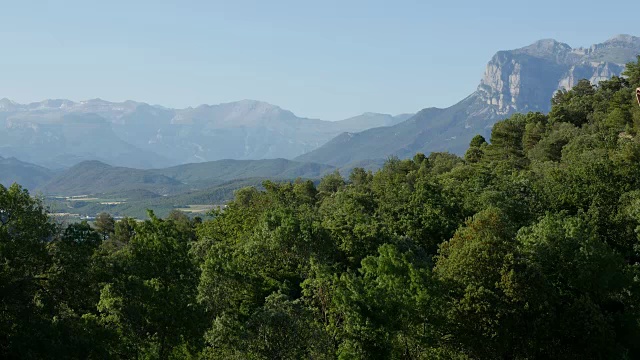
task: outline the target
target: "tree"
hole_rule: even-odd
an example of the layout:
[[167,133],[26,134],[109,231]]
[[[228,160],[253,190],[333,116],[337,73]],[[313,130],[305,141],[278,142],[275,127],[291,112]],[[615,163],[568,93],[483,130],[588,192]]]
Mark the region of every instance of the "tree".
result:
[[102,289],[98,306],[104,325],[117,331],[122,337],[123,350],[134,357],[147,356],[167,360],[174,352],[187,351],[195,355],[202,338],[204,313],[196,301],[197,284],[199,276],[198,268],[189,256],[188,236],[179,231],[174,222],[158,219],[151,212],[151,220],[146,221],[136,228],[136,233],[127,246],[113,255],[119,269],[117,277],[108,282]]
[[588,215],[570,216],[557,214],[546,216],[535,225],[522,229],[518,235],[522,256],[526,261],[532,279],[540,279],[526,296],[531,314],[528,327],[519,331],[527,332],[536,358],[634,358],[639,355],[640,347],[635,340],[640,335],[635,304],[638,300],[637,284],[634,279],[634,273],[621,256],[599,238],[597,231]]
[[52,241],[57,231],[55,226],[49,221],[44,207],[41,201],[30,197],[29,193],[16,184],[7,189],[0,184],[0,358],[37,358],[46,356],[51,337],[51,322],[44,307],[46,301],[44,288],[47,281],[46,272],[50,265],[50,259],[47,249],[47,244]]
[[113,240],[120,243],[121,245],[128,244],[135,235],[136,231],[136,221],[132,218],[126,217],[116,222],[114,229],[114,233],[112,237]]
[[480,135],[476,135],[471,141],[468,149],[465,154],[465,160],[470,163],[474,163],[478,162],[481,158],[484,152],[484,148],[487,143],[484,137]]
[[323,177],[318,187],[318,191],[322,193],[329,194],[337,192],[341,188],[345,185],[345,181],[338,171],[338,170],[334,171],[334,172]]
[[371,171],[366,172],[364,168],[354,168],[349,176],[349,182],[354,185],[356,186],[360,186],[365,185],[370,183],[373,177]]
[[54,334],[54,339],[47,349],[47,356],[54,358],[110,358],[114,355],[110,351],[118,343],[117,334],[101,327],[96,317],[97,313],[96,305],[99,301],[100,283],[104,277],[105,270],[98,258],[98,251],[102,242],[102,237],[85,222],[67,225],[61,234],[48,244],[49,251],[51,258],[51,265],[47,272],[46,292],[49,298]]
[[451,240],[442,244],[434,271],[443,285],[446,296],[443,310],[447,319],[446,331],[451,338],[450,345],[456,350],[465,352],[470,358],[518,358],[527,351],[521,347],[527,334],[522,327],[523,317],[517,310],[525,307],[526,299],[521,297],[521,284],[518,259],[518,251],[514,236],[517,229],[499,209],[489,208],[477,214],[467,222],[466,226],[458,230]]
[[431,174],[436,175],[442,174],[450,171],[454,168],[462,164],[462,160],[457,156],[453,154],[445,152],[435,152],[430,154],[428,158],[428,162],[429,170]]
[[353,267],[358,266],[365,257],[376,253],[378,246],[388,240],[383,227],[376,215],[378,204],[372,191],[355,186],[342,190],[333,197],[325,199],[319,209],[322,216],[322,227],[328,231],[331,238],[344,259],[345,266]]
[[[576,127],[570,123],[556,123],[551,128],[549,132],[543,137],[541,133],[543,130],[537,127],[533,128],[529,134],[528,140],[532,143],[535,141],[535,145],[532,145],[529,149],[528,156],[531,160],[540,161],[560,161],[563,149],[574,137],[578,136],[579,133]],[[538,137],[537,141],[533,140],[532,137]]]
[[553,105],[549,117],[551,123],[558,122],[567,122],[579,127],[590,121],[594,110],[594,97],[596,94],[596,90],[589,80],[582,79],[569,91],[556,94],[554,98]]
[[87,223],[57,224],[47,214],[42,203],[17,186],[0,187],[0,358],[311,359],[640,359],[640,271],[640,110],[632,96],[640,67],[640,59],[627,67],[626,78],[616,77],[593,86],[583,79],[573,89],[555,93],[550,114],[516,114],[493,125],[490,144],[480,135],[473,138],[464,159],[449,153],[416,154],[406,158],[390,157],[377,173],[355,168],[346,183],[337,170],[321,180],[317,189],[313,180],[263,181],[261,190],[254,187],[240,189],[224,209],[213,209],[206,220],[193,220],[176,210],[163,220],[151,214],[145,223],[126,218],[117,222],[102,213],[94,231]]
[[527,163],[524,159],[524,153],[523,138],[527,121],[526,115],[516,114],[510,118],[494,124],[491,134],[491,143],[487,148],[485,152],[487,159],[491,161],[505,161],[509,162],[510,166],[514,166],[521,169]]
[[625,69],[622,74],[628,82],[631,88],[640,87],[640,55],[638,55],[636,62],[631,62],[626,64]]
[[333,307],[331,314],[333,323],[340,326],[338,333],[342,340],[338,350],[338,357],[344,359],[371,359],[430,358],[435,357],[439,336],[434,325],[438,324],[439,310],[437,305],[432,301],[436,296],[438,289],[434,284],[429,269],[428,259],[418,257],[411,252],[403,253],[394,245],[386,244],[379,248],[377,256],[371,256],[362,261],[362,265],[358,272],[343,274],[337,284],[332,297]]
[[112,236],[115,230],[115,221],[113,217],[108,213],[102,212],[96,216],[94,224],[96,230],[100,233],[103,238],[103,240],[107,240],[110,236]]

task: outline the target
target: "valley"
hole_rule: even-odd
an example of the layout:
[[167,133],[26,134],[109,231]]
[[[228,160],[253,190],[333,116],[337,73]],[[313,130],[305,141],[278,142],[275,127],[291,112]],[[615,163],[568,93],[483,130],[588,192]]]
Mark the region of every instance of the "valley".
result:
[[[101,212],[107,212],[117,216],[127,216],[144,219],[147,209],[153,209],[158,214],[164,216],[174,209],[187,209],[187,213],[201,213],[204,206],[220,206],[233,197],[234,191],[247,186],[255,186],[260,188],[263,181],[293,181],[297,179],[308,179],[317,181],[323,176],[338,169],[332,166],[312,163],[304,163],[282,159],[258,160],[225,160],[210,162],[187,164],[174,167],[158,169],[137,169],[111,166],[98,161],[88,161],[82,162],[66,170],[53,171],[14,159],[6,162],[0,161],[0,173],[6,174],[1,184],[8,186],[23,179],[30,179],[27,188],[44,197],[52,212],[57,213],[68,213],[78,217],[94,216]],[[41,176],[33,176],[34,171]]]

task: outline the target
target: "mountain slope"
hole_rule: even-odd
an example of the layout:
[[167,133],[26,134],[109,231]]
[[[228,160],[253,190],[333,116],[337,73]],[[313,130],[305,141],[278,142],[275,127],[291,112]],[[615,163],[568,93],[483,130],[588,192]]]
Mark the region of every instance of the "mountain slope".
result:
[[97,160],[134,167],[152,167],[165,165],[168,161],[159,155],[136,147],[120,139],[114,132],[109,121],[101,116],[91,113],[73,113],[56,116],[46,112],[31,114],[9,115],[4,121],[4,129],[0,129],[0,155],[18,157],[26,161],[51,168],[62,168],[71,166],[85,160]]
[[268,160],[223,160],[211,162],[187,164],[164,169],[154,170],[148,171],[151,173],[161,174],[178,180],[186,184],[200,186],[210,185],[216,182],[230,181],[235,179],[264,178],[292,179],[301,178],[316,179],[335,169],[334,167],[322,164],[296,162],[284,159],[270,159]]
[[471,138],[477,134],[488,136],[494,123],[516,112],[538,111],[547,112],[551,109],[549,100],[558,89],[571,87],[584,77],[595,83],[621,73],[626,62],[634,61],[636,54],[640,54],[640,38],[621,34],[605,42],[586,48],[574,48],[554,40],[541,40],[524,48],[508,51],[499,51],[488,63],[483,77],[476,91],[458,103],[446,109],[427,108],[419,112],[408,120],[390,127],[376,128],[357,133],[343,133],[317,149],[296,158],[294,160],[329,164],[335,166],[342,166],[351,162],[393,156],[408,157],[418,152],[448,151],[461,154],[465,151]]
[[25,162],[19,160],[15,158],[4,158],[0,157],[0,183],[6,187],[7,187],[14,183],[17,183],[31,191],[41,184],[46,182],[54,175],[52,171],[46,168]]
[[101,193],[121,192],[139,189],[148,190],[160,194],[172,193],[188,188],[179,181],[160,174],[154,174],[144,170],[121,167],[114,167],[98,161],[84,161],[59,174],[38,189],[48,195],[83,195]]
[[61,195],[65,196],[99,194],[117,194],[134,193],[134,190],[143,193],[149,192],[162,195],[169,195],[204,189],[232,180],[253,178],[287,180],[299,178],[317,179],[336,168],[328,165],[305,163],[282,159],[271,159],[269,160],[224,160],[211,162],[187,164],[169,168],[146,170],[111,166],[98,161],[85,161],[59,174],[43,185],[38,188],[47,195]]
[[343,120],[337,122],[344,131],[358,131],[356,129],[364,129],[381,127],[392,126],[402,122],[410,118],[414,114],[402,114],[394,116],[388,114],[370,113],[371,112]]

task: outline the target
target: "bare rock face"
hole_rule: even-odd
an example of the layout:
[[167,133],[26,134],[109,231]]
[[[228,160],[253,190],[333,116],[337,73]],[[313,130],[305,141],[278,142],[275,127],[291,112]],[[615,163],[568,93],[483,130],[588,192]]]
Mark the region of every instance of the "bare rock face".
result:
[[497,115],[506,115],[514,112],[531,111],[547,112],[550,108],[550,99],[558,89],[571,89],[580,79],[587,79],[596,84],[613,76],[619,76],[624,69],[624,64],[634,60],[636,55],[640,53],[640,38],[628,35],[619,35],[603,43],[593,45],[588,48],[572,48],[568,45],[551,39],[541,40],[524,48],[508,51],[499,51],[488,64],[478,89],[478,94],[483,102],[491,108],[490,110]]

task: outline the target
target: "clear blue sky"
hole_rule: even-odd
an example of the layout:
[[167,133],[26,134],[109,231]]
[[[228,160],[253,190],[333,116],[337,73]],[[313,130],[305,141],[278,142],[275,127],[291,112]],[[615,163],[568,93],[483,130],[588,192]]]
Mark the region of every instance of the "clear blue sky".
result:
[[173,107],[183,107],[251,99],[266,101],[290,110],[300,116],[336,120],[368,111],[390,113],[414,112],[429,106],[449,106],[474,91],[483,73],[485,64],[497,50],[517,48],[542,38],[554,38],[575,47],[601,42],[619,33],[640,35],[640,6],[633,1],[451,1],[301,0],[157,1],[121,0],[99,1],[14,1],[2,1],[0,12],[0,95],[23,103],[52,97],[79,100],[98,97],[114,101],[130,99]]

